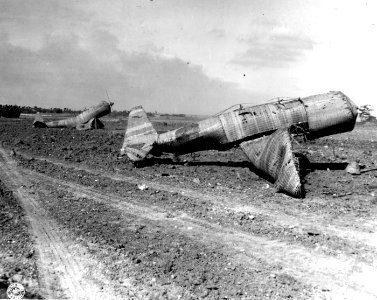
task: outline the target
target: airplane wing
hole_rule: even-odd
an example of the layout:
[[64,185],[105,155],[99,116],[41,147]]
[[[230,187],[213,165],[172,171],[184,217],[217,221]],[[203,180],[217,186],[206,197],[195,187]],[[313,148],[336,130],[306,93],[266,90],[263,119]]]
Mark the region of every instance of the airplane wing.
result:
[[298,162],[292,151],[292,139],[288,129],[279,129],[272,134],[255,140],[243,142],[239,145],[256,169],[261,171],[269,176],[273,180],[278,191],[282,191],[296,197],[303,197],[304,192],[299,173]]

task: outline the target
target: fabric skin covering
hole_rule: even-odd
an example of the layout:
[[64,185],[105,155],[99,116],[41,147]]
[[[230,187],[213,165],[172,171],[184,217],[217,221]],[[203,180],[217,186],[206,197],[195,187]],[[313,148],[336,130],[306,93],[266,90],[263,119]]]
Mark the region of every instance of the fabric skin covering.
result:
[[292,139],[288,129],[280,129],[268,136],[255,140],[243,142],[239,145],[255,168],[270,176],[274,182],[277,190],[284,192],[296,197],[302,197],[304,193],[300,178],[298,161],[295,157],[292,150]]
[[337,133],[351,131],[354,127],[357,116],[357,106],[345,95],[339,91],[332,92],[301,98],[280,99],[276,101],[260,105],[252,106],[238,105],[200,122],[196,124],[166,132],[158,135],[143,108],[139,106],[131,110],[123,144],[120,154],[127,154],[130,160],[136,162],[147,158],[148,154],[155,155],[159,153],[173,153],[177,155],[211,149],[226,150],[238,145],[243,150],[255,168],[269,176],[275,184],[277,190],[296,197],[303,197],[304,191],[300,177],[298,162],[292,150],[292,141],[291,134],[303,134],[308,140]]
[[49,127],[50,128],[75,128],[79,130],[100,129],[104,127],[103,123],[98,118],[105,116],[111,112],[111,107],[114,103],[110,102],[102,101],[97,105],[93,106],[87,109],[80,114],[75,117],[54,121],[49,122],[45,122],[39,113],[36,114],[33,124],[34,127],[41,128]]

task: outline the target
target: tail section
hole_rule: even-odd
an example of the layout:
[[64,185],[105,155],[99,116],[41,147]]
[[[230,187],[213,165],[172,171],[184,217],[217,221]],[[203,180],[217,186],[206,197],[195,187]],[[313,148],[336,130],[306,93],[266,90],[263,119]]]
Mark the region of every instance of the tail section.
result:
[[33,126],[37,128],[43,128],[47,127],[47,126],[45,122],[41,116],[39,112],[37,114],[36,112],[35,118],[33,122]]
[[121,155],[127,154],[128,158],[133,161],[140,161],[144,159],[152,149],[155,142],[156,142],[158,135],[152,124],[148,118],[146,113],[141,106],[137,106],[131,110],[129,115],[128,124],[126,129],[125,136],[123,144],[121,151],[120,150]]

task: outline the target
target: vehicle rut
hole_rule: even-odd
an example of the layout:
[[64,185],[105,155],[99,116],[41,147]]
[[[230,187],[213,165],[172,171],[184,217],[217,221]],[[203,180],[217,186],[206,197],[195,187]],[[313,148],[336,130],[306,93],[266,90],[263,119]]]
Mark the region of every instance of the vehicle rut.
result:
[[88,266],[84,263],[86,259],[80,259],[77,254],[72,252],[72,249],[77,248],[72,241],[68,240],[56,223],[50,218],[48,214],[39,203],[31,184],[27,177],[22,175],[17,166],[16,161],[10,158],[6,151],[0,146],[0,167],[2,178],[7,185],[12,188],[16,197],[24,209],[27,216],[30,222],[32,234],[35,238],[35,242],[39,258],[38,269],[41,274],[40,283],[42,289],[41,294],[48,298],[90,299],[113,299],[114,296],[100,292],[98,287],[92,282],[87,280],[85,272]]
[[[187,188],[183,188],[179,186],[169,185],[157,182],[124,175],[115,174],[110,172],[93,169],[85,165],[68,162],[62,162],[52,159],[33,156],[32,158],[66,168],[72,168],[76,170],[84,171],[97,176],[106,177],[112,180],[134,184],[146,183],[148,187],[152,189],[181,194],[187,197],[194,199],[207,201],[218,206],[222,209],[224,208],[238,212],[249,213],[253,215],[262,215],[268,220],[279,226],[288,227],[294,226],[303,231],[308,229],[320,232],[329,235],[334,235],[349,241],[362,243],[373,248],[377,251],[377,237],[375,233],[377,226],[376,222],[372,219],[366,219],[362,218],[353,220],[334,219],[307,212],[303,215],[303,212],[294,207],[290,207],[290,215],[279,211],[280,208],[272,206],[268,208],[246,203],[248,196],[235,194],[231,196],[219,195]],[[347,222],[353,222],[358,224],[360,230],[351,229],[347,226]],[[24,154],[20,154],[26,158],[31,158],[31,156]]]

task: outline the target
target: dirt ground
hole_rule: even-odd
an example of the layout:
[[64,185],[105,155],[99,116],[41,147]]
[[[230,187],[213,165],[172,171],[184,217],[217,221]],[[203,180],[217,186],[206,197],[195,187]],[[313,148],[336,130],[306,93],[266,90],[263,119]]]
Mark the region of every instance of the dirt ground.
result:
[[[142,167],[137,168],[125,158],[117,157],[123,141],[125,120],[104,118],[105,130],[79,131],[68,129],[33,129],[31,119],[0,119],[0,246],[0,298],[6,298],[6,290],[11,282],[20,282],[25,286],[28,298],[87,299],[345,299],[376,299],[377,253],[377,124],[363,124],[352,132],[295,145],[296,150],[308,159],[303,165],[306,198],[298,199],[276,192],[272,184],[254,174],[240,149],[224,152],[208,151],[182,156],[178,160],[171,156],[152,159]],[[158,120],[154,123],[160,132],[190,122],[190,120]],[[357,160],[363,168],[361,175],[353,176],[344,171],[348,162]]]

